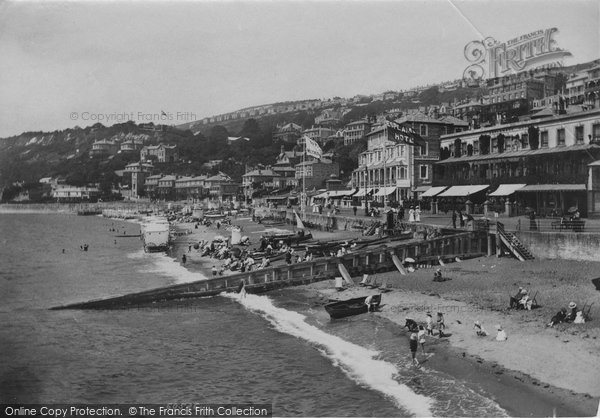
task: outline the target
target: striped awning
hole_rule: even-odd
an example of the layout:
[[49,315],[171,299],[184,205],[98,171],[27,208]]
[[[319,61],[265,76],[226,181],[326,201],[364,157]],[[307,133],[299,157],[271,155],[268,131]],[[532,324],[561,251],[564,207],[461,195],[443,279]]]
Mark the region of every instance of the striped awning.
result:
[[436,186],[430,188],[421,195],[422,199],[424,197],[433,197],[437,195],[446,189],[449,186]]
[[525,184],[502,184],[493,192],[488,195],[494,197],[508,196],[514,193],[518,190],[527,185]]
[[489,188],[489,185],[466,185],[464,186],[452,186],[447,190],[438,195],[438,197],[465,197],[471,195]]
[[383,187],[379,189],[377,193],[374,194],[374,196],[386,196],[391,194],[395,192],[396,188],[397,187],[393,186],[391,187]]
[[366,190],[364,188],[360,188],[358,192],[353,196],[356,197],[364,197],[366,193],[367,195],[370,194],[373,190],[373,188],[370,188]]
[[535,185],[528,185],[516,191],[519,192],[532,192],[555,191],[586,191],[586,184],[537,184]]
[[353,195],[355,193],[355,189],[350,189],[352,190],[333,190],[322,193],[314,197],[317,198],[336,198]]

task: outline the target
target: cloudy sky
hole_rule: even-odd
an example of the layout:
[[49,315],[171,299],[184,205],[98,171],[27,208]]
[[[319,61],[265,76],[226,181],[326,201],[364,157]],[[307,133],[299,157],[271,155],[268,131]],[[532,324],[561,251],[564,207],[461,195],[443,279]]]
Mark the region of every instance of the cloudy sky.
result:
[[558,46],[571,52],[573,56],[564,62],[568,65],[600,58],[600,2],[596,0],[378,1],[297,1],[97,2],[0,2],[0,137],[31,130],[52,130],[93,124],[92,115],[122,113],[191,112],[200,118],[249,106],[279,101],[376,93],[460,78],[467,63],[463,55],[464,46],[470,41],[490,36],[501,42],[539,29],[558,27],[555,37]]

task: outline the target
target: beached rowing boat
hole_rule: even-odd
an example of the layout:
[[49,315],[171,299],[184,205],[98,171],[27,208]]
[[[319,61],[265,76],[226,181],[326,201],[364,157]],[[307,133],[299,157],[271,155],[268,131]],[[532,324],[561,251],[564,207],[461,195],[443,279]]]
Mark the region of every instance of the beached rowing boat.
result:
[[[326,304],[325,307],[331,318],[334,319],[366,313],[368,310],[365,300],[367,296],[356,298],[343,301],[338,301]],[[372,297],[372,303],[378,306],[381,302],[381,295],[377,294]]]

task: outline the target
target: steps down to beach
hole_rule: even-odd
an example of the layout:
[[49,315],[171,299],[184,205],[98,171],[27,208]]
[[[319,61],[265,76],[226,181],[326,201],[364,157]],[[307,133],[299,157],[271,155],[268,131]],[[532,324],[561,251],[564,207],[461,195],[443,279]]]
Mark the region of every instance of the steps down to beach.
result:
[[511,232],[505,231],[503,223],[497,222],[497,232],[501,240],[504,244],[515,257],[522,261],[533,260],[534,258],[533,256],[523,243]]

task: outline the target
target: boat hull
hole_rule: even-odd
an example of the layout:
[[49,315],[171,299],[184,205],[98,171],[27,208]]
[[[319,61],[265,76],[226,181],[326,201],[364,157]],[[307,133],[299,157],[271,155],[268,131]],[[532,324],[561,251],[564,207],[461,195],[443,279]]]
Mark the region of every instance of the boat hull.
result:
[[[330,303],[324,306],[332,319],[337,319],[361,314],[367,312],[368,308],[365,302],[366,296],[364,297],[356,298],[343,301],[338,301]],[[373,295],[372,303],[378,306],[381,302],[381,295]]]

